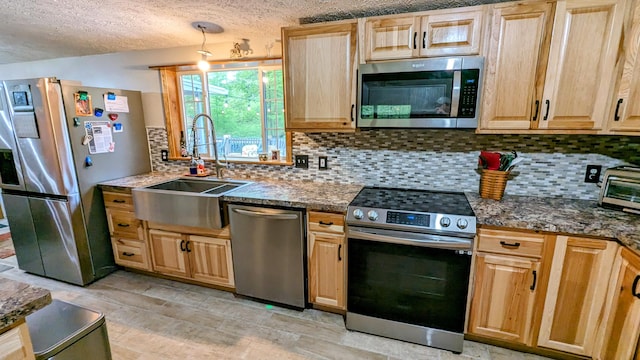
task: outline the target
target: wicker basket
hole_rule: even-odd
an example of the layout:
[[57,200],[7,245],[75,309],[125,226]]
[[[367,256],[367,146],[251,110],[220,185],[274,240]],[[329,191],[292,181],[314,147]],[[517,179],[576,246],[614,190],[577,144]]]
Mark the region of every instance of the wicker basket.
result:
[[479,191],[481,197],[491,199],[497,200],[501,200],[503,196],[507,181],[510,171],[503,171],[482,169]]

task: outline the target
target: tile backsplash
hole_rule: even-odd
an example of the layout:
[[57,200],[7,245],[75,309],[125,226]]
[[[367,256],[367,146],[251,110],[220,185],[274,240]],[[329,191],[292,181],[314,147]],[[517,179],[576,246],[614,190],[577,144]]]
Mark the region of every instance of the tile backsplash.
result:
[[[272,166],[256,164],[232,164],[224,172],[225,176],[241,178],[265,178],[283,180],[296,180],[393,187],[456,191],[477,191],[480,176],[476,166],[480,150],[505,152],[513,150],[526,159],[513,170],[504,194],[575,198],[594,200],[598,198],[599,188],[596,184],[583,182],[587,164],[602,165],[603,170],[609,167],[625,164],[640,164],[640,138],[624,136],[568,135],[479,135],[470,130],[383,130],[377,129],[350,133],[293,133],[293,154],[309,155],[309,169],[299,169],[292,166]],[[167,134],[164,128],[147,128],[153,167],[154,171],[171,171],[186,169],[187,161],[161,161],[161,150],[167,148]],[[318,156],[327,156],[328,170],[318,170]]]

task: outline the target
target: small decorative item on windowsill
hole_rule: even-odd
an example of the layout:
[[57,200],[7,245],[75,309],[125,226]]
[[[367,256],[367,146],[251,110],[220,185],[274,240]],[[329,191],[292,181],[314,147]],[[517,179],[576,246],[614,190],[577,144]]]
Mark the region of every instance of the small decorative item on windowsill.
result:
[[519,156],[515,151],[509,153],[501,154],[497,152],[481,151],[478,162],[481,173],[479,192],[481,197],[500,201],[503,196],[510,173],[516,163],[520,162],[522,158],[515,159]]

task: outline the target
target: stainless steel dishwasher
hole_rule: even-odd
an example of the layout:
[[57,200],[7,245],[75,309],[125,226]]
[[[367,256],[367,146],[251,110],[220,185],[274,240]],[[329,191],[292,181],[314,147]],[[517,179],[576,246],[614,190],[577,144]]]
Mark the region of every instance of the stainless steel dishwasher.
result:
[[231,230],[231,242],[236,291],[237,294],[276,303],[287,305],[298,308],[304,308],[306,304],[305,260],[304,215],[303,211],[259,207],[231,204],[229,208],[229,215]]

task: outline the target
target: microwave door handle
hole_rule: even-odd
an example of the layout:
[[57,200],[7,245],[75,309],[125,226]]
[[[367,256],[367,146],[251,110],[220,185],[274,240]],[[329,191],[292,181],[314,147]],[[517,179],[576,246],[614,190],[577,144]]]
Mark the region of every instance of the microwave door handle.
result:
[[454,71],[453,78],[453,86],[451,98],[450,117],[454,118],[458,116],[458,111],[460,99],[461,83],[461,71]]

